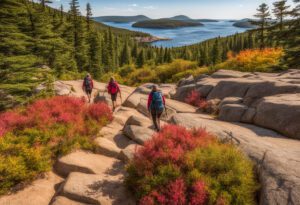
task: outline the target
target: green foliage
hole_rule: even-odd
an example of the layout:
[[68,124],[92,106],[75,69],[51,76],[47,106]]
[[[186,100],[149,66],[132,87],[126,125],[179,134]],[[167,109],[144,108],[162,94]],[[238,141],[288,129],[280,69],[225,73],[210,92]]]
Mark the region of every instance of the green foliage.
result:
[[257,188],[255,177],[253,173],[253,164],[239,151],[231,145],[220,144],[218,143],[213,143],[206,147],[197,149],[191,152],[186,155],[186,160],[188,181],[191,183],[196,181],[201,180],[208,184],[209,204],[216,204],[218,196],[222,196],[228,204],[255,204],[254,197],[254,192]]

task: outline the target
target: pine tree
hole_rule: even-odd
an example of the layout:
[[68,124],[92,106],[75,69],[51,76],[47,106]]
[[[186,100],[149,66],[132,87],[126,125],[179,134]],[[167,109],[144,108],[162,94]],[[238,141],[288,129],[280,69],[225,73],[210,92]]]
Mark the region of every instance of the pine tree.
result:
[[270,15],[269,8],[267,5],[268,4],[262,3],[257,10],[258,13],[254,15],[254,16],[259,19],[256,21],[252,21],[253,24],[259,26],[258,30],[260,31],[260,47],[261,49],[265,48],[265,37],[266,28],[269,24]]
[[130,54],[128,45],[127,41],[126,41],[123,48],[121,55],[120,65],[122,66],[128,64],[130,64]]
[[286,61],[289,66],[295,68],[299,68],[300,66],[300,37],[299,39],[300,33],[300,0],[294,0],[294,2],[296,5],[291,14],[293,18],[292,23],[289,30],[288,35],[288,46],[286,58]]
[[212,60],[213,64],[217,64],[222,62],[222,49],[220,45],[219,39],[218,37],[215,41],[212,51]]
[[60,23],[62,24],[64,20],[64,9],[62,4],[61,3],[60,10]]
[[136,62],[137,67],[139,68],[143,67],[143,66],[145,62],[145,58],[144,51],[142,48],[141,51],[140,51],[137,59]]
[[49,4],[54,3],[50,0],[39,0],[42,6],[43,10],[44,10],[47,4]]
[[273,3],[274,7],[273,12],[275,16],[279,21],[279,26],[281,33],[283,30],[283,26],[284,18],[289,15],[290,11],[289,10],[290,6],[285,5],[287,4],[287,0],[281,0]]
[[90,31],[91,21],[92,15],[92,11],[90,3],[87,3],[86,8],[86,17],[87,31]]
[[78,67],[80,71],[82,71],[86,68],[88,60],[87,53],[87,45],[85,41],[86,35],[84,28],[83,23],[79,9],[79,4],[78,0],[71,0],[69,13],[70,13],[72,27],[71,31],[73,34],[74,54],[76,60],[77,66]]

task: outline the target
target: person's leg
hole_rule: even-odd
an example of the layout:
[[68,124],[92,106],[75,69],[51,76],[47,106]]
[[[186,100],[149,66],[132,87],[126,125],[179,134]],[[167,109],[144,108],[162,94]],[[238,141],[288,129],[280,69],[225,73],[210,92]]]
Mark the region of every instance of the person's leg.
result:
[[159,132],[161,128],[160,123],[160,119],[162,115],[163,112],[159,112],[158,114],[157,112],[157,122],[158,126],[158,130]]
[[158,132],[159,128],[157,122],[157,114],[156,110],[152,110],[151,113],[154,126],[154,127]]
[[115,94],[111,94],[112,103],[113,109],[114,112],[116,108],[116,95]]

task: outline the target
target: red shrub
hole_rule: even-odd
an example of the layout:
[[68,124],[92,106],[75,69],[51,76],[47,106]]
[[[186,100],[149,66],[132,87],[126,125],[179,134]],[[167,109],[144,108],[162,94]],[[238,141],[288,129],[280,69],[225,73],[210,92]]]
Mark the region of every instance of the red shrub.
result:
[[31,121],[35,123],[35,125],[39,125],[41,127],[50,126],[55,123],[72,123],[76,122],[79,123],[82,118],[82,114],[85,109],[85,103],[81,99],[73,97],[62,96],[59,96],[48,99],[39,100],[29,106],[27,110],[27,114]]
[[201,94],[195,90],[192,90],[188,95],[186,99],[185,98],[185,102],[194,106],[201,108],[205,108],[207,105],[207,103],[205,99],[201,97]]
[[0,136],[3,136],[5,133],[10,131],[14,129],[19,129],[24,128],[29,121],[27,117],[20,114],[19,113],[18,111],[10,111],[8,112],[7,112],[0,114]]
[[172,182],[165,188],[161,191],[165,190],[165,195],[167,198],[167,204],[171,205],[173,204],[180,205],[184,205],[186,202],[186,195],[185,197],[186,192],[186,188],[185,181],[182,179],[178,179]]
[[208,133],[203,129],[197,129],[192,132],[187,130],[186,128],[174,125],[167,125],[157,134],[153,138],[153,140],[149,141],[144,144],[144,148],[138,151],[135,156],[135,161],[138,165],[137,166],[141,166],[145,169],[151,169],[158,164],[165,164],[171,162],[178,165],[181,165],[185,152],[192,150],[196,147],[205,144],[204,142],[208,140],[212,140]]
[[25,128],[34,127],[41,129],[46,129],[50,128],[55,124],[63,124],[70,125],[69,134],[70,136],[78,132],[81,133],[88,133],[87,129],[90,127],[86,125],[85,119],[87,116],[94,120],[99,122],[100,120],[111,121],[112,119],[112,112],[106,104],[102,103],[91,105],[87,107],[85,103],[82,99],[73,97],[61,96],[57,96],[47,99],[39,100],[30,105],[21,113],[17,111],[13,111],[7,112],[0,114],[0,136],[2,136],[7,132]]
[[113,119],[112,111],[111,110],[108,105],[102,102],[96,104],[94,104],[88,107],[87,115],[93,119],[98,121],[105,118],[106,119],[110,121]]
[[190,198],[190,205],[202,205],[206,204],[206,202],[208,198],[208,194],[207,192],[205,183],[202,181],[198,181],[193,185]]

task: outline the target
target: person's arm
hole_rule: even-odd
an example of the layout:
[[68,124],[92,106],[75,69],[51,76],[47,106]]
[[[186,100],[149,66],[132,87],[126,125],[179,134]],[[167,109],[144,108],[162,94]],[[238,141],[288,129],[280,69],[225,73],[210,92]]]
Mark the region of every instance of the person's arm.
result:
[[85,80],[83,80],[82,86],[82,90],[85,90]]
[[162,95],[164,107],[166,104],[166,102],[165,97],[166,96]]

